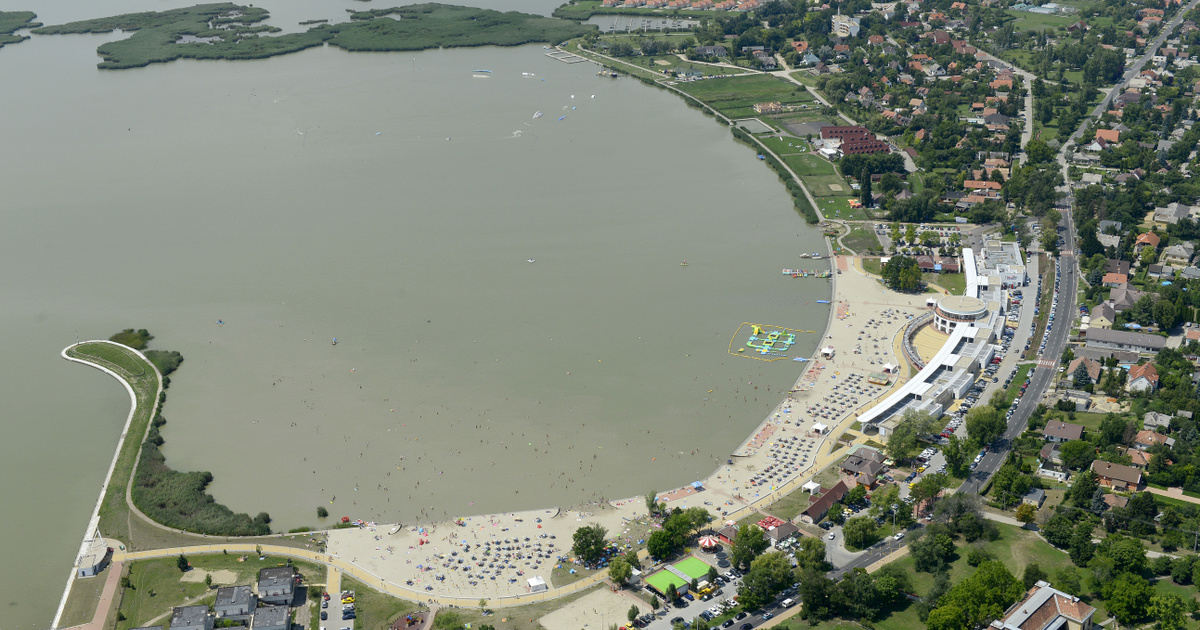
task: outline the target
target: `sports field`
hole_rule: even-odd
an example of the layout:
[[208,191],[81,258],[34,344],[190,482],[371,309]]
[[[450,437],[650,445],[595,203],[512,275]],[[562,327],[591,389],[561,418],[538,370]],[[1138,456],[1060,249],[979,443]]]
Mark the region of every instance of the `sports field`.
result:
[[709,571],[710,565],[695,557],[689,557],[675,564],[674,567],[693,579],[705,579]]
[[657,591],[661,594],[666,594],[672,584],[679,590],[687,590],[689,584],[678,576],[665,569],[646,578],[646,582]]

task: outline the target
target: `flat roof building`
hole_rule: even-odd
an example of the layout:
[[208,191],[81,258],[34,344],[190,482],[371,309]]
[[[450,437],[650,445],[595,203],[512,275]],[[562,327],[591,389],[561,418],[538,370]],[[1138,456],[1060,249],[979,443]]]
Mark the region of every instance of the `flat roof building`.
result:
[[267,604],[290,605],[294,597],[295,579],[295,573],[293,568],[289,566],[283,567],[273,567],[261,569],[258,575],[258,595],[259,601]]
[[207,606],[203,605],[175,607],[172,612],[170,624],[170,630],[212,630],[214,626],[214,619],[209,613]]

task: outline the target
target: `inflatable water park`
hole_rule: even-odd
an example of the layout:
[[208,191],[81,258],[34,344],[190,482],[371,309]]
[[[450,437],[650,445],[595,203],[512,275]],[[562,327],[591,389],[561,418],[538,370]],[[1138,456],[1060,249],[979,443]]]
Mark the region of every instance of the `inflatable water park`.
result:
[[[788,353],[796,342],[797,335],[803,333],[815,333],[815,331],[801,331],[775,326],[769,326],[745,322],[739,326],[730,342],[729,353],[735,356],[743,356],[759,360],[772,361],[788,358]],[[743,339],[742,334],[748,334]]]

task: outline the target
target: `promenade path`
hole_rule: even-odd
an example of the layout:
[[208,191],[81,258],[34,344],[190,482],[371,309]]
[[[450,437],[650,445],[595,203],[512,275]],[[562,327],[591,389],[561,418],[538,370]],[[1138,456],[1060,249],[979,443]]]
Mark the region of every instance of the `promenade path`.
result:
[[113,562],[106,570],[105,582],[96,611],[91,622],[70,627],[64,630],[103,630],[113,602],[123,569],[123,563]]
[[[254,553],[305,560],[325,566],[332,579],[327,579],[327,588],[333,590],[336,579],[337,590],[340,590],[342,574],[348,575],[389,595],[413,601],[442,606],[475,607],[479,601],[479,597],[454,597],[422,591],[394,583],[363,569],[344,559],[307,549],[250,543],[234,543],[187,546],[141,551],[118,551],[113,554],[114,563],[153,559],[185,555],[233,553]],[[574,583],[533,594],[522,595],[492,601],[489,605],[494,608],[525,605],[557,598],[591,588],[607,579],[607,572],[599,572]]]

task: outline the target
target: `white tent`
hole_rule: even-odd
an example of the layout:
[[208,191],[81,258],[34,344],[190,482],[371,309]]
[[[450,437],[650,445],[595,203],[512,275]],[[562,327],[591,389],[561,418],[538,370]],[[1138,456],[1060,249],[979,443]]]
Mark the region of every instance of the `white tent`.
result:
[[539,576],[528,579],[528,586],[531,592],[547,591],[548,587],[545,581],[542,577]]
[[821,489],[821,485],[815,481],[809,481],[802,486],[802,490],[811,494],[819,493]]
[[887,363],[882,366],[882,371],[889,374],[893,373],[897,370],[899,366],[897,364]]
[[817,423],[813,426],[814,430],[823,435],[827,432],[829,427],[821,423]]
[[825,347],[821,349],[821,355],[827,358],[832,358],[834,351],[834,347],[831,345]]

